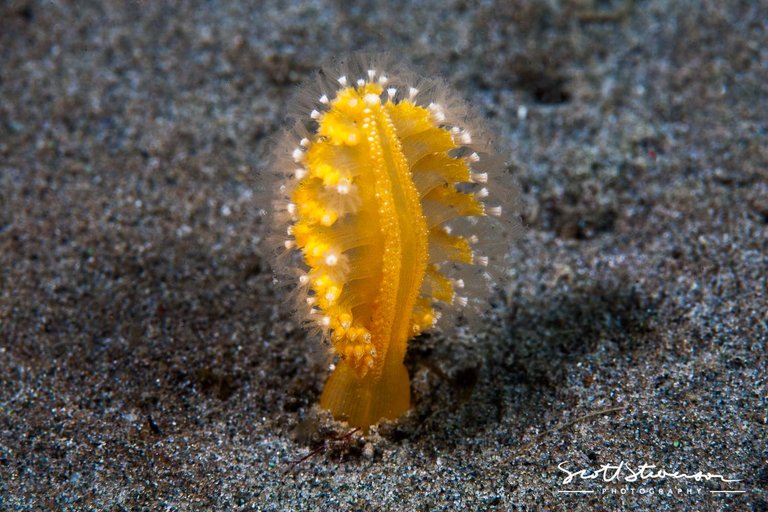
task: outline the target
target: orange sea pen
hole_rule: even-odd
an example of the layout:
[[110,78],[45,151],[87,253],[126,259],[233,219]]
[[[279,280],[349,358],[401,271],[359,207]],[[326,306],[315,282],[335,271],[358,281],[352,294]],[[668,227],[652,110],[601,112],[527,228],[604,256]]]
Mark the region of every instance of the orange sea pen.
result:
[[321,405],[352,426],[366,429],[383,418],[395,419],[410,407],[410,382],[403,361],[409,339],[434,326],[444,314],[485,303],[485,288],[493,287],[493,270],[503,263],[509,226],[515,226],[512,213],[502,209],[500,196],[507,205],[517,196],[514,187],[502,185],[504,166],[494,155],[487,137],[464,104],[438,81],[419,79],[384,57],[358,57],[319,74],[315,82],[299,96],[295,126],[278,147],[270,170],[274,178],[273,221],[281,247],[277,269],[293,283],[301,317],[320,330],[337,359],[321,396]]

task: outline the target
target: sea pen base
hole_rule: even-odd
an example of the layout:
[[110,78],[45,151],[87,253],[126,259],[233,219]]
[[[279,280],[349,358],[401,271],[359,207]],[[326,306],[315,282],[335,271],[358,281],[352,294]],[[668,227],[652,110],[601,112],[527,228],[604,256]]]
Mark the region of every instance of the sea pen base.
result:
[[370,425],[376,424],[381,419],[396,419],[410,408],[410,383],[408,373],[402,362],[397,362],[385,367],[381,375],[367,375],[361,378],[353,368],[344,361],[340,361],[329,377],[320,400],[321,407],[330,410],[335,419],[347,421],[351,427],[358,427],[366,431]]

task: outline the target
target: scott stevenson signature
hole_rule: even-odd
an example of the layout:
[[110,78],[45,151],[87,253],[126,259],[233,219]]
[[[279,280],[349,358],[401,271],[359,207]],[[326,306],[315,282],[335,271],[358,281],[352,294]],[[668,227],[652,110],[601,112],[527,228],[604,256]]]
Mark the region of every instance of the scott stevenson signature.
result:
[[663,469],[656,470],[657,465],[643,464],[635,468],[622,461],[617,464],[603,464],[598,470],[584,469],[576,471],[570,471],[564,467],[569,462],[562,462],[556,467],[568,475],[563,480],[563,484],[571,483],[575,478],[579,477],[583,480],[593,480],[601,478],[605,482],[632,482],[650,480],[662,480],[667,478],[679,480],[687,480],[702,481],[719,480],[726,483],[740,482],[740,479],[725,479],[723,475],[700,471],[690,474],[675,471],[669,472]]

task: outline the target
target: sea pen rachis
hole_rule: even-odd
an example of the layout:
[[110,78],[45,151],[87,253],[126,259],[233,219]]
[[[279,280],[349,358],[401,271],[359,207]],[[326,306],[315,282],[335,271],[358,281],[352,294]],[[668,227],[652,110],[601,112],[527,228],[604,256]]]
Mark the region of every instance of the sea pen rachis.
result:
[[383,418],[396,418],[410,407],[410,380],[403,364],[408,339],[433,326],[442,314],[466,307],[484,286],[462,293],[464,287],[489,280],[489,255],[478,252],[477,244],[504,222],[488,222],[503,213],[499,202],[491,202],[493,176],[501,171],[492,158],[489,143],[478,128],[468,128],[469,111],[447,88],[433,81],[416,80],[384,59],[361,59],[319,76],[304,116],[298,116],[296,127],[278,150],[275,224],[282,233],[282,273],[295,276],[303,318],[321,330],[338,359],[322,394],[321,405],[353,426],[365,428]]

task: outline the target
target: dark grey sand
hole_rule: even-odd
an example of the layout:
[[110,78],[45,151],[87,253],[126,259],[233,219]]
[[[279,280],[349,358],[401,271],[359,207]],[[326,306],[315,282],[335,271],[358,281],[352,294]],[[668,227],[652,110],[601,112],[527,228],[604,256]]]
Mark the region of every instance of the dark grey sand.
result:
[[[476,2],[433,0],[416,9],[407,2],[215,2],[32,2],[11,0],[0,8],[0,510],[768,510],[768,391],[766,345],[768,334],[768,4],[763,1],[522,1]],[[426,75],[440,74],[479,110],[511,151],[508,156],[524,190],[526,234],[518,241],[491,320],[477,331],[414,340],[406,362],[413,379],[414,409],[397,423],[336,442],[347,430],[314,409],[327,371],[317,341],[300,330],[271,285],[258,192],[271,136],[282,127],[296,83],[311,77],[319,62],[357,48],[395,51]],[[573,471],[622,462],[687,472],[710,471],[741,482],[662,480],[564,483],[558,463]],[[324,445],[326,449],[295,467],[289,463]]]

